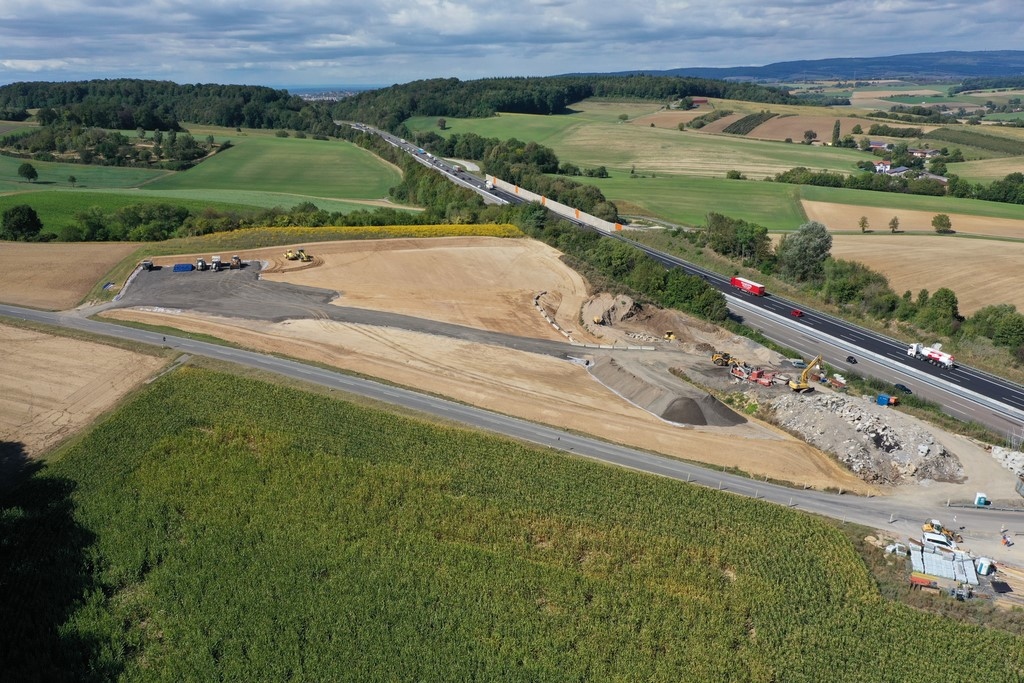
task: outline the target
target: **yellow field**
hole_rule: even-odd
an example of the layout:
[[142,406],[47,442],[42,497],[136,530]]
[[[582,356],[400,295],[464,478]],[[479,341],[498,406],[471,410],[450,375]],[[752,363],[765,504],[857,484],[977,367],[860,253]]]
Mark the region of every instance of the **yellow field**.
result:
[[933,292],[942,287],[948,287],[957,294],[961,314],[968,315],[989,304],[1012,304],[1024,312],[1024,274],[1020,267],[1024,257],[1024,243],[966,239],[947,236],[892,234],[887,231],[864,235],[837,235],[833,237],[832,256],[861,263],[887,276],[893,290],[899,294],[909,290],[915,294],[923,288]]

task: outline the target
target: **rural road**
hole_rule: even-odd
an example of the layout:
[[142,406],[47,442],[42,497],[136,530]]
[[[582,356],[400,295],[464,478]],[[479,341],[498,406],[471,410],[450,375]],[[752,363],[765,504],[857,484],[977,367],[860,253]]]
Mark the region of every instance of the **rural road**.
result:
[[956,527],[963,527],[964,544],[969,547],[973,538],[979,543],[993,543],[1002,529],[1008,529],[1011,535],[1024,532],[1024,511],[983,508],[950,508],[940,505],[879,497],[868,498],[786,487],[719,472],[670,458],[576,434],[404,389],[268,355],[170,335],[163,341],[164,334],[89,319],[73,313],[46,312],[0,304],[0,316],[84,331],[94,334],[159,346],[169,346],[181,352],[251,367],[400,406],[434,416],[606,463],[756,498],[804,511],[887,530],[902,537],[919,536],[921,523],[928,519],[951,520],[956,514]]

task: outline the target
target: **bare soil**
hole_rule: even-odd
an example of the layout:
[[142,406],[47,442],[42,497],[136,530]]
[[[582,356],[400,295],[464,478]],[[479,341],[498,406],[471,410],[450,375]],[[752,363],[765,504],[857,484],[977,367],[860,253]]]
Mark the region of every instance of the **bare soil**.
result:
[[122,260],[141,246],[137,243],[42,243],[0,242],[0,300],[9,304],[49,310],[65,310],[77,305],[100,279]]
[[48,450],[90,423],[165,364],[165,359],[124,350],[101,344],[67,338],[0,324],[0,346],[5,350],[0,356],[0,440],[21,444],[25,456],[34,457]]

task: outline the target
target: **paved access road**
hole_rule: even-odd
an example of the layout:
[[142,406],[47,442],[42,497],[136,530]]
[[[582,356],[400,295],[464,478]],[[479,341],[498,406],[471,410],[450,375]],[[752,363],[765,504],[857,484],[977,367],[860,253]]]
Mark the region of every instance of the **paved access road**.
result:
[[1014,529],[1024,525],[1024,514],[993,509],[951,509],[938,505],[836,494],[790,488],[714,471],[655,454],[590,438],[420,393],[264,354],[168,335],[165,343],[163,334],[88,319],[72,313],[50,313],[0,304],[0,315],[154,345],[170,346],[182,352],[255,368],[378,400],[499,434],[615,465],[723,490],[838,519],[886,529],[904,536],[918,536],[922,520],[937,518],[947,522],[955,513],[958,526],[965,526],[965,541],[969,548],[971,537],[992,539],[1001,528]]

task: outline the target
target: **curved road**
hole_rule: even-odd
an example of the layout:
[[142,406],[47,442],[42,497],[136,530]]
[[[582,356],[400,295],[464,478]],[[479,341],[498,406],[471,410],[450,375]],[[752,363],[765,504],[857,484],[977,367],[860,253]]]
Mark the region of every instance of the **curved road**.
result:
[[663,456],[567,432],[436,397],[264,354],[168,335],[165,343],[163,334],[88,319],[75,314],[46,312],[0,304],[0,315],[40,323],[85,331],[94,334],[159,346],[169,346],[179,351],[255,368],[385,402],[536,444],[568,452],[610,464],[710,487],[876,528],[885,528],[904,536],[918,536],[922,520],[933,518],[946,520],[955,514],[968,546],[971,538],[993,540],[1002,528],[1012,529],[1023,521],[1019,511],[970,508],[949,509],[944,506],[911,503],[883,498],[867,498],[784,487],[715,471]]

